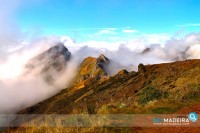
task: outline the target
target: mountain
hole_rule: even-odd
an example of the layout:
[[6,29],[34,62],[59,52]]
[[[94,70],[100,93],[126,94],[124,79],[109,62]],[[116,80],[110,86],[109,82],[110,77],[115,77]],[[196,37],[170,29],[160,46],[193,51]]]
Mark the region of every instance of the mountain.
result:
[[39,55],[35,57],[28,62],[25,67],[27,71],[26,70],[26,74],[33,72],[35,72],[38,74],[39,74],[43,75],[44,79],[50,84],[55,80],[53,78],[55,74],[59,74],[60,73],[64,70],[66,66],[68,61],[70,60],[71,54],[68,50],[62,43],[59,43],[45,51]]
[[102,77],[106,77],[107,75],[105,68],[109,63],[109,59],[104,56],[105,55],[101,55],[97,58],[91,57],[85,58],[81,64],[80,64],[79,68],[78,73],[75,79],[76,81],[74,82],[79,82],[84,81],[88,79],[94,78],[98,80],[102,78]]
[[[184,107],[185,106],[177,106],[183,102],[187,103],[188,100],[198,101],[200,97],[199,93],[200,89],[200,76],[196,73],[200,73],[200,60],[189,60],[183,61],[163,64],[147,65],[140,64],[138,67],[138,72],[128,72],[125,70],[120,71],[117,75],[111,76],[105,80],[101,82],[94,82],[89,84],[81,89],[76,91],[68,96],[71,88],[67,88],[63,90],[55,96],[22,111],[19,113],[70,113],[74,113],[73,110],[77,110],[74,112],[87,112],[87,106],[90,102],[95,104],[95,114],[100,110],[102,106],[108,106],[111,104],[123,103],[127,105],[127,109],[124,113],[130,112],[134,113],[145,112],[144,108],[140,110],[133,108],[134,104],[138,103],[138,106],[144,107],[150,103],[152,108],[152,109],[147,112],[157,113],[170,113],[175,112]],[[168,104],[173,101],[177,101],[173,104]],[[156,108],[162,108],[157,112]],[[63,108],[64,105],[69,107],[67,108]],[[172,109],[164,109],[166,108],[170,108],[173,107]],[[110,108],[111,113],[113,108]],[[52,102],[54,103],[52,106]]]
[[[119,64],[107,58],[105,55],[102,54],[97,57],[98,58],[92,57],[88,57],[84,59],[81,63],[78,68],[78,71],[74,79],[71,84],[71,89],[69,90],[75,90],[80,89],[84,87],[89,86],[92,84],[99,82],[99,83],[104,81],[108,79],[112,74],[118,72],[119,70],[123,70],[120,68],[126,68]],[[121,72],[124,73],[122,72],[127,71],[125,70]]]
[[145,54],[150,52],[151,50],[151,48],[145,48],[142,52],[141,54]]
[[[64,89],[56,95],[41,102],[35,105],[20,111],[19,114],[156,114],[187,113],[194,111],[199,112],[200,98],[200,74],[200,60],[193,60],[179,61],[170,63],[147,65],[139,64],[137,72],[133,71],[129,72],[125,70],[120,70],[117,74],[110,76],[107,73],[107,67],[113,62],[102,54],[97,58],[91,57],[85,58],[79,67],[77,75],[74,80],[72,86]],[[134,129],[134,131],[149,132],[149,130],[160,132],[159,130],[152,128],[131,128],[132,129],[127,128],[121,131],[131,132]],[[164,132],[173,131],[179,132],[182,129],[176,128],[163,129]],[[86,131],[82,129],[75,131],[71,128],[64,128],[63,132],[71,130],[74,132]],[[94,132],[99,132],[102,130],[91,127],[90,130]],[[109,132],[115,132],[115,129],[109,129]],[[35,128],[34,131],[39,131],[40,129]],[[195,127],[193,130],[197,131]]]

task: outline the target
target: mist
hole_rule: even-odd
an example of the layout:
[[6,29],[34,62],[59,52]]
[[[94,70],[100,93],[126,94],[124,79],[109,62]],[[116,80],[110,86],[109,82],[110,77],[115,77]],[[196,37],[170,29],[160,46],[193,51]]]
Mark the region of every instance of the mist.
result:
[[[7,55],[7,60],[0,63],[0,113],[14,113],[19,110],[32,105],[49,97],[63,89],[67,87],[75,74],[76,70],[76,65],[73,60],[73,57],[67,64],[66,68],[60,73],[54,73],[54,80],[53,84],[49,84],[45,81],[43,76],[40,70],[43,66],[39,66],[35,69],[28,73],[26,73],[27,68],[25,66],[29,60],[53,46],[54,41],[50,39],[43,38],[42,40],[39,39],[38,41],[30,44],[28,46]],[[52,41],[51,43],[48,41]]]

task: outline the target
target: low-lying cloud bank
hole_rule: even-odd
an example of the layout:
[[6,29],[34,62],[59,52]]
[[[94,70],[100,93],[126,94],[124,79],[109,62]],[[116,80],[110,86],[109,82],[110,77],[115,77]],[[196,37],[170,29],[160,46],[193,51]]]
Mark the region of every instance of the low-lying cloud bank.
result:
[[[0,113],[14,113],[21,109],[32,105],[53,95],[62,89],[68,86],[75,75],[77,70],[78,66],[85,57],[92,56],[97,57],[101,54],[103,54],[113,61],[131,70],[137,70],[137,65],[140,63],[146,64],[150,64],[170,62],[178,60],[193,59],[200,59],[200,34],[196,33],[188,35],[181,39],[174,39],[166,40],[166,44],[145,44],[139,41],[134,40],[127,42],[117,42],[113,43],[105,42],[92,41],[80,43],[76,43],[70,38],[66,36],[58,37],[50,37],[42,38],[32,41],[19,43],[14,50],[12,46],[6,45],[9,47],[4,47],[5,52],[1,52],[0,65]],[[34,71],[28,74],[24,75],[25,69],[25,64],[32,58],[43,52],[57,43],[62,41],[72,54],[72,58],[68,63],[64,72],[55,75],[56,82],[52,85],[47,84],[39,73]],[[116,68],[117,70],[110,72],[113,74],[117,72],[120,68]]]
[[[200,57],[199,53],[200,51],[199,46],[200,48],[200,34],[198,33],[193,33],[188,35],[181,39],[179,39],[171,38],[170,40],[166,40],[164,44],[146,44],[141,41],[137,39],[131,40],[133,41],[123,42],[117,42],[113,43],[105,42],[92,41],[81,43],[75,43],[68,37],[63,37],[62,36],[61,41],[65,42],[65,46],[69,48],[69,50],[73,52],[74,55],[79,57],[81,60],[86,57],[89,56],[96,56],[96,58],[99,54],[103,54],[109,58],[125,66],[133,65],[135,70],[137,69],[137,65],[140,63],[149,64],[162,63],[180,60],[191,59],[199,59]],[[148,47],[149,49],[145,53],[145,49],[147,50]]]

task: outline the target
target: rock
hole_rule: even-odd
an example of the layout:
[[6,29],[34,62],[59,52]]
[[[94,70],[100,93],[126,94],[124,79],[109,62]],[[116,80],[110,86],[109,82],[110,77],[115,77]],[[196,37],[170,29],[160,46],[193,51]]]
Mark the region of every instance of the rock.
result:
[[146,54],[146,53],[150,52],[151,49],[149,48],[145,48],[142,52],[142,54]]
[[103,69],[104,67],[104,65],[106,65],[110,63],[110,60],[102,54],[97,58],[97,65],[101,68]]
[[126,70],[124,69],[120,71],[119,70],[118,75],[128,74],[129,72]]
[[64,57],[66,61],[70,59],[71,53],[72,52],[69,52],[67,48],[61,43],[58,43],[56,46],[52,47],[44,53],[42,54],[47,54],[48,57],[49,55],[55,58],[58,56],[62,56],[60,55],[64,56]]
[[146,70],[145,66],[141,63],[138,65],[138,72],[144,72],[142,73],[146,72]]
[[97,81],[107,76],[107,74],[105,70],[106,66],[110,62],[109,59],[102,54],[97,58],[91,57],[89,57],[85,58],[82,62],[79,67],[79,69],[76,76],[75,77],[73,84],[75,84],[79,82],[83,82],[89,79],[94,79],[92,80]]

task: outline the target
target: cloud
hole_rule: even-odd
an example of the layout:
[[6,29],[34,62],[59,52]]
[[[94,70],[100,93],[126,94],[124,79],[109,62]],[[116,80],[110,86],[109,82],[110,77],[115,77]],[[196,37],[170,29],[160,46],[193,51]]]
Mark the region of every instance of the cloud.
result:
[[200,59],[200,44],[197,44],[192,46],[188,49],[187,54],[188,56],[189,54],[188,59],[197,59],[195,58]]
[[187,23],[189,24],[177,25],[179,27],[200,27],[200,23]]
[[[93,56],[97,57],[98,55],[102,53],[109,57],[110,59],[114,59],[117,62],[125,66],[134,65],[137,69],[137,65],[140,63],[149,64],[160,63],[169,62],[177,60],[181,60],[189,58],[199,58],[198,54],[200,50],[194,48],[199,48],[200,44],[200,34],[196,33],[197,34],[189,34],[184,37],[180,39],[176,39],[167,34],[163,33],[161,34],[144,34],[143,37],[136,38],[128,41],[118,41],[114,42],[100,41],[89,41],[82,43],[71,44],[65,43],[66,47],[68,47],[73,51],[74,55],[78,55],[80,53],[85,53],[80,56],[80,57],[84,58],[88,56]],[[147,47],[151,49],[151,51],[145,55],[141,55],[141,52]],[[76,46],[76,50],[72,50],[75,48]]]
[[138,31],[137,30],[125,29],[121,31],[124,33],[137,33]]
[[107,28],[99,30],[94,33],[91,33],[86,36],[86,38],[89,38],[93,40],[107,40],[108,42],[109,38],[114,37],[115,37],[115,38],[120,36],[119,31],[118,33],[118,28]]
[[136,38],[132,35],[136,35],[132,33],[138,33],[138,35],[139,35],[138,31],[133,29],[130,28],[132,27],[119,27],[117,28],[107,28],[99,30],[96,32],[88,35],[89,38],[94,40],[103,41],[108,41],[113,42],[123,40],[129,40],[129,38]]
[[94,30],[98,30],[111,29],[119,29],[117,28],[109,28],[105,27],[107,28],[74,28],[62,29],[63,30],[67,30],[65,31],[70,30],[75,31],[73,30],[78,31],[83,31]]
[[115,31],[118,29],[114,28],[105,28],[107,29],[100,30],[96,33],[93,35],[97,36],[108,35],[114,35],[119,34]]
[[[43,77],[43,74],[39,70],[44,66],[38,66],[38,69],[34,69],[34,70],[28,73],[25,66],[29,60],[38,55],[52,46],[56,44],[60,38],[54,37],[45,37],[32,41],[27,45],[21,49],[12,52],[8,55],[6,60],[0,63],[0,113],[15,113],[15,112],[32,105],[49,97],[53,95],[69,85],[76,72],[77,64],[75,59],[73,57],[61,73],[58,72],[54,74],[55,81],[51,85],[47,83]],[[54,70],[49,70],[52,71]]]

